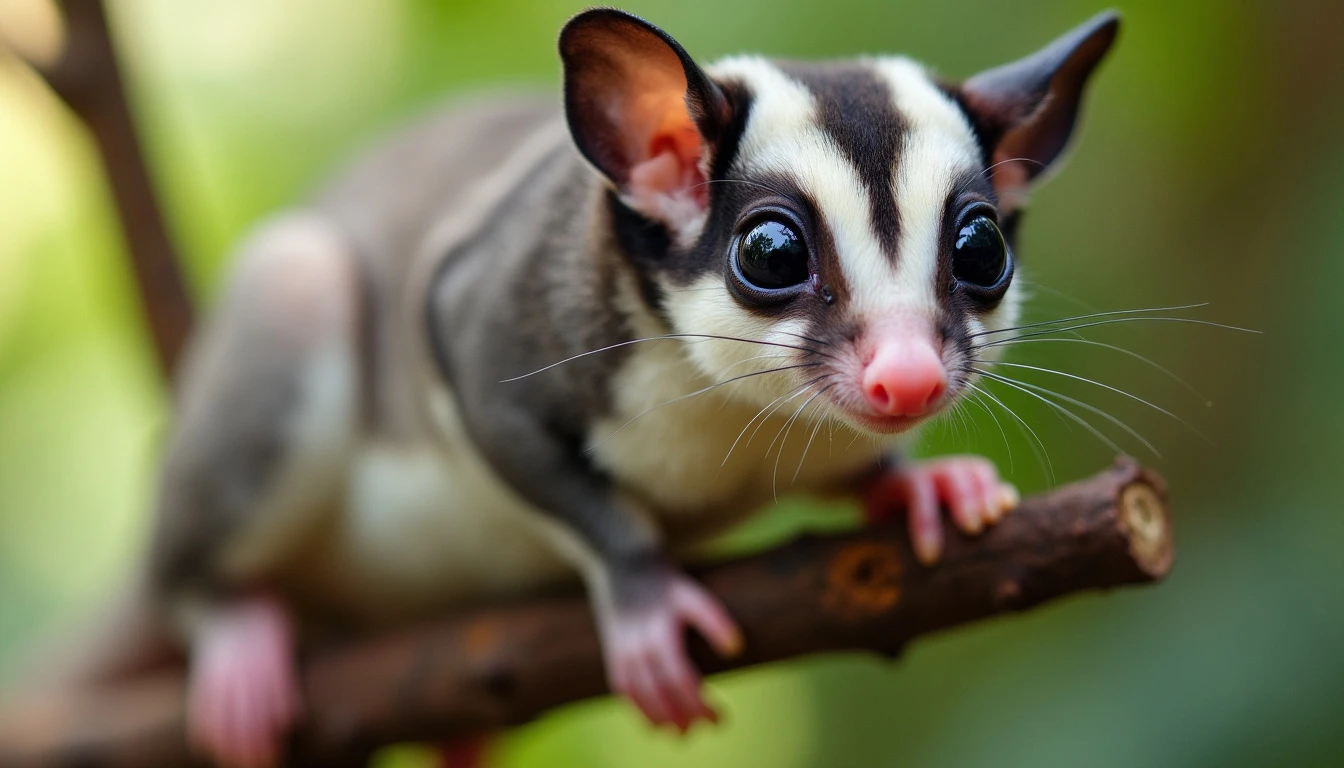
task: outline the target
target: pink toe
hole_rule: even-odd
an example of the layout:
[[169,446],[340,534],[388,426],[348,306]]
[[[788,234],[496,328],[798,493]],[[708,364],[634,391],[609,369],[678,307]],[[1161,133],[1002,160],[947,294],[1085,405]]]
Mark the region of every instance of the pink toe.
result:
[[[718,600],[701,587],[688,579],[683,578],[672,584],[670,597],[677,615],[681,620],[701,633],[722,656],[734,656],[741,652],[743,643],[740,629]],[[679,646],[681,642],[680,627],[673,627],[673,634]],[[685,650],[678,647],[678,654],[684,659]]]
[[735,623],[713,595],[684,575],[671,573],[665,591],[657,602],[634,611],[617,612],[601,617],[603,643],[608,659],[608,675],[612,688],[630,699],[653,725],[672,725],[684,733],[698,719],[715,720],[717,716],[702,698],[700,675],[687,655],[684,632],[688,627],[698,631],[720,652],[736,652],[741,646],[740,634]]
[[245,601],[222,609],[205,624],[194,642],[190,686],[189,735],[193,743],[223,768],[267,768],[278,763],[282,741],[297,712],[297,692],[295,687],[288,616],[272,601]]
[[695,720],[708,715],[710,711],[701,696],[701,682],[698,674],[692,669],[683,649],[678,647],[662,655],[659,666],[655,673],[659,679],[664,694],[674,709],[678,728],[684,732]]
[[936,489],[931,478],[917,474],[913,474],[906,479],[909,496],[908,507],[908,523],[913,547],[917,557],[924,564],[932,564],[939,559],[943,546],[943,531],[937,503]]
[[934,480],[940,496],[948,507],[953,520],[962,531],[972,534],[978,533],[982,526],[979,507],[980,494],[972,483],[970,474],[955,467],[948,467],[934,474]]
[[975,475],[977,483],[982,495],[982,503],[986,520],[990,523],[997,522],[1002,515],[1002,507],[999,497],[1000,484],[996,473],[991,465],[985,464],[977,467]]
[[632,699],[651,723],[656,726],[678,722],[674,708],[658,685],[650,665],[646,660],[639,660],[632,665],[631,677],[634,681]]

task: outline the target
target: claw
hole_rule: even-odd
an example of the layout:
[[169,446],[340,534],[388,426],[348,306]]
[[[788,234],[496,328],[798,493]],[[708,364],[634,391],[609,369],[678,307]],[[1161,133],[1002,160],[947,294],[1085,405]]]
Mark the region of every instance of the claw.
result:
[[721,604],[702,587],[683,575],[674,575],[656,604],[601,617],[601,624],[610,687],[632,701],[654,726],[670,726],[683,734],[697,721],[717,722],[718,714],[704,701],[701,677],[687,655],[684,639],[685,628],[693,628],[705,637],[716,651],[727,657],[740,653],[743,643],[740,631]]
[[288,728],[300,717],[301,703],[293,666],[292,628],[285,607],[267,599],[254,599],[226,607],[205,626],[194,643],[189,691],[189,736],[193,744],[223,768],[270,768],[280,763],[281,745]]
[[941,556],[943,545],[943,528],[937,506],[945,506],[954,524],[966,534],[974,535],[1000,520],[1020,502],[1016,488],[999,479],[996,469],[987,459],[971,456],[954,456],[903,466],[878,478],[868,492],[866,499],[866,516],[871,523],[887,518],[893,508],[904,508],[907,512],[912,545],[919,561],[931,565]]

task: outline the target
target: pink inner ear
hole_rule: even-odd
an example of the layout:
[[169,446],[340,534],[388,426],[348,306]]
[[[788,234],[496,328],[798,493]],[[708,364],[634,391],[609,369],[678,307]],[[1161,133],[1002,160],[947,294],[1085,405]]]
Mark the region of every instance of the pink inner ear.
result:
[[643,212],[677,226],[688,223],[702,214],[707,206],[708,192],[701,166],[703,147],[701,136],[685,113],[684,108],[668,112],[649,139],[646,157],[631,167],[626,190],[636,206]]

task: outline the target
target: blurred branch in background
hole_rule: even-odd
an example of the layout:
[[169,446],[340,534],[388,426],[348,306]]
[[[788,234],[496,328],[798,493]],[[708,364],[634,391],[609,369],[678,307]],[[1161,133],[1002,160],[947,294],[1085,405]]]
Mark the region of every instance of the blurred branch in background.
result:
[[[715,657],[703,643],[693,642],[691,652],[704,671],[716,672],[822,652],[865,651],[896,657],[908,641],[942,629],[1026,608],[1074,592],[1151,582],[1167,574],[1174,551],[1163,480],[1124,457],[1111,468],[1090,478],[1026,500],[1017,512],[979,538],[970,541],[951,532],[945,560],[935,568],[917,567],[903,525],[889,524],[839,536],[805,538],[772,551],[710,567],[698,574],[742,624],[747,642],[743,656],[727,661]],[[523,723],[554,707],[606,692],[599,646],[585,600],[572,595],[489,610],[315,654],[303,664],[306,721],[293,740],[290,765],[363,765],[378,747],[405,741],[439,742]],[[0,766],[60,766],[177,766],[194,762],[185,740],[184,683],[180,670],[107,690],[22,702],[21,711],[0,715]]]
[[[746,655],[724,662],[695,641],[691,650],[704,671],[717,672],[822,652],[865,651],[894,657],[913,638],[1078,592],[1153,581],[1166,575],[1172,560],[1172,540],[1162,480],[1126,459],[1113,468],[1082,482],[1026,500],[1018,513],[973,543],[953,534],[945,562],[932,570],[908,565],[915,562],[902,528],[887,526],[839,536],[806,539],[768,552],[711,567],[700,575],[740,621],[749,640]],[[321,652],[303,664],[307,720],[292,742],[296,765],[363,765],[374,750],[394,742],[445,740],[524,723],[557,706],[605,693],[600,649],[584,599],[570,596],[489,610]],[[143,307],[161,367],[170,377],[192,325],[192,306],[138,140],[101,0],[65,0],[64,45],[52,13],[51,36],[15,34],[0,17],[0,45],[25,59],[88,127],[102,157],[120,218]],[[106,689],[23,700],[15,710],[0,714],[0,766],[81,765],[172,766],[194,762],[185,740],[183,671],[171,670]]]
[[[161,369],[170,378],[191,328],[193,312],[176,250],[168,235],[139,142],[113,47],[102,0],[64,0],[64,45],[54,45],[47,34],[35,39],[22,33],[0,34],[0,44],[11,49],[35,69],[65,104],[87,125],[100,153],[120,218],[141,301]],[[27,17],[40,30],[51,30],[38,11]],[[29,8],[39,9],[43,6],[32,3]]]

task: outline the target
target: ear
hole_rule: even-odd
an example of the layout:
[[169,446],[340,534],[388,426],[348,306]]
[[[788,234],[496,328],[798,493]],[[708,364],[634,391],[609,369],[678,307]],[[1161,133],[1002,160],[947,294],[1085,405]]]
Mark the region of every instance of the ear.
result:
[[707,77],[674,39],[638,17],[612,9],[598,8],[576,15],[561,31],[559,46],[564,68],[564,90],[566,114],[572,136],[582,154],[615,185],[627,205],[683,233],[703,219],[709,197],[704,183],[711,148],[730,121],[730,107],[721,89]]
[[1052,166],[1066,148],[1075,124],[1087,80],[1117,37],[1120,16],[1114,11],[1106,11],[1068,32],[1039,51],[1023,59],[983,72],[967,80],[961,87],[962,102],[972,116],[993,168],[992,182],[1006,208],[1016,208],[1031,182]]

